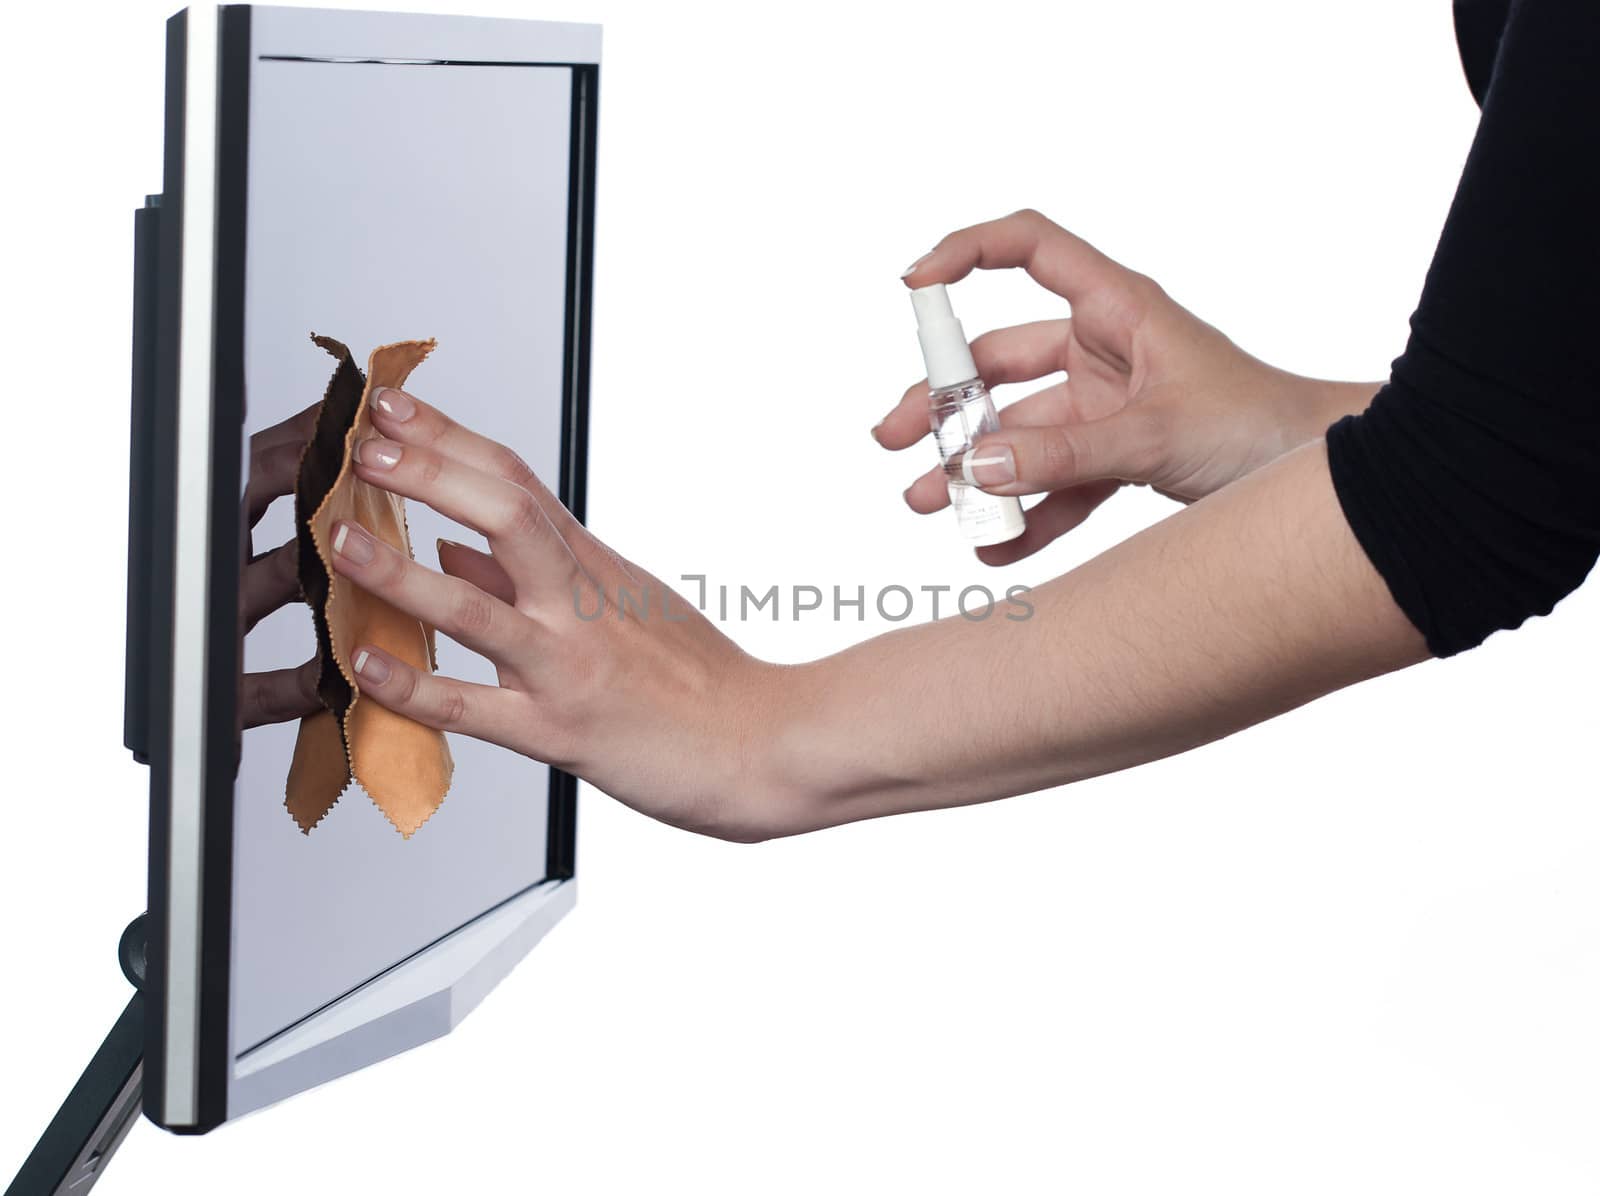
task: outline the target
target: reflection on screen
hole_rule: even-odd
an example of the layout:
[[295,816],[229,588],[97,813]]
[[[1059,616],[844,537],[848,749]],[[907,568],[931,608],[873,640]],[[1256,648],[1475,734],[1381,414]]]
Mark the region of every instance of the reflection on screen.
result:
[[[571,76],[565,68],[260,62],[252,82],[246,305],[246,433],[293,438],[310,432],[302,411],[322,397],[331,359],[307,339],[313,330],[345,340],[362,366],[371,348],[402,339],[435,337],[440,346],[407,387],[478,431],[510,445],[553,486],[559,481]],[[451,736],[455,773],[448,798],[419,833],[405,841],[355,784],[308,837],[284,810],[285,785],[300,720],[270,722],[248,716],[235,795],[232,1041],[238,1055],[544,876],[548,773],[543,765],[475,741]],[[300,667],[317,654],[309,608],[295,600],[275,608],[258,593],[272,578],[246,570],[246,604],[255,583],[260,615],[245,637],[245,670],[253,674]],[[251,534],[257,570],[295,536],[292,499],[279,498],[264,509]],[[416,503],[406,512],[418,562],[433,567],[438,537],[474,542],[475,537]],[[437,652],[441,673],[493,684],[493,666],[442,637]]]

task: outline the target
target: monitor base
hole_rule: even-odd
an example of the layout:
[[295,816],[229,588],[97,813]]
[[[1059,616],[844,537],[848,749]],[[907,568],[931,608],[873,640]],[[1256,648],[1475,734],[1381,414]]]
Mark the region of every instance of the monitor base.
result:
[[118,954],[123,971],[136,991],[7,1189],[6,1196],[80,1196],[95,1184],[141,1111],[145,1035],[143,983],[146,959],[145,917],[141,913],[123,933]]
[[449,1033],[575,904],[576,881],[570,878],[544,880],[512,897],[303,1020],[241,1053],[234,1062],[227,1109],[230,1120]]

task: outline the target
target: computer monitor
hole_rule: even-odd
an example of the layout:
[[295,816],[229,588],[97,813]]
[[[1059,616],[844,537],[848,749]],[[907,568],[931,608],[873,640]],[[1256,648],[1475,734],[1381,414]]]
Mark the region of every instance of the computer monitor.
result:
[[[190,6],[168,25],[163,189],[139,216],[130,540],[127,745],[151,766],[144,1113],[169,1130],[198,1132],[448,1031],[574,902],[574,778],[480,742],[453,736],[454,780],[438,813],[404,839],[354,784],[316,829],[304,834],[283,806],[296,723],[241,728],[242,676],[298,665],[316,652],[309,608],[291,602],[240,635],[241,570],[249,559],[295,538],[293,499],[280,498],[251,530],[242,516],[251,438],[321,398],[334,364],[308,334],[338,337],[364,366],[368,349],[397,340],[435,337],[439,346],[407,386],[466,425],[514,448],[581,519],[584,499],[599,28],[589,25],[247,6]],[[432,565],[436,537],[464,535],[415,502],[407,510],[417,559]],[[441,637],[439,671],[493,684],[493,665]]]

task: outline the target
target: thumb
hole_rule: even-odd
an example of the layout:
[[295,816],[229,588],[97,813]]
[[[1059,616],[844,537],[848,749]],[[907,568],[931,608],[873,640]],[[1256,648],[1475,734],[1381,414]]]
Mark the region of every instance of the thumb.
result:
[[962,458],[961,471],[968,483],[996,495],[1021,495],[1060,490],[1086,482],[1110,479],[1133,482],[1148,482],[1154,459],[1154,439],[1149,420],[1136,412],[1126,411],[1088,423],[1013,428],[984,437]]

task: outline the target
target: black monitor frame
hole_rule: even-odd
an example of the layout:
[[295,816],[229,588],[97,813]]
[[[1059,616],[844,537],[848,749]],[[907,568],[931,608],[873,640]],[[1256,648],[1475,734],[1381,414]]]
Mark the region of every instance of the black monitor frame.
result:
[[[208,328],[184,310],[186,170],[192,47],[189,9],[168,22],[163,189],[137,216],[127,681],[125,739],[135,757],[150,764],[148,922],[149,964],[145,979],[144,1111],[151,1120],[175,1132],[205,1132],[226,1120],[229,1078],[230,959],[234,782],[239,760],[240,629],[233,618],[209,619],[209,612],[237,610],[241,570],[249,541],[242,523],[240,461],[244,425],[245,253],[251,51],[251,5],[216,8],[214,253]],[[568,67],[572,78],[560,499],[581,522],[585,518],[599,70],[592,62],[494,62],[441,59],[414,63],[419,70],[436,64]],[[185,597],[177,578],[180,538],[192,534],[202,516],[205,567],[203,651],[181,677],[174,656],[176,622],[194,615],[195,589]],[[575,877],[576,778],[553,768],[550,775],[545,880]],[[194,393],[194,378],[183,379],[182,335],[210,337],[209,415],[204,442],[178,447],[185,428],[179,393]],[[174,743],[175,702],[204,721],[199,742]],[[169,1099],[169,1047],[178,1047],[187,1071],[182,1099]],[[188,806],[174,802],[174,782],[200,791]]]

